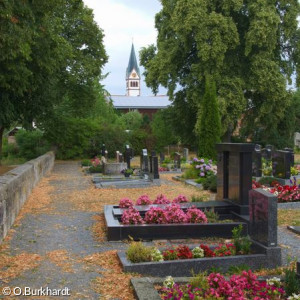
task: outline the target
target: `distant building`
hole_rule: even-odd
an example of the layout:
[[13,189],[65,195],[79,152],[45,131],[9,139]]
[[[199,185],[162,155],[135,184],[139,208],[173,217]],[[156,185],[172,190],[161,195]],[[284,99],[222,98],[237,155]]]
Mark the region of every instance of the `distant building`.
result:
[[164,95],[156,96],[141,96],[141,89],[140,84],[141,80],[141,76],[137,61],[133,43],[132,45],[129,60],[128,66],[126,70],[126,95],[111,95],[110,97],[115,108],[125,113],[130,111],[137,110],[144,115],[148,115],[152,121],[153,116],[158,110],[163,109],[169,106],[171,102],[168,97]]

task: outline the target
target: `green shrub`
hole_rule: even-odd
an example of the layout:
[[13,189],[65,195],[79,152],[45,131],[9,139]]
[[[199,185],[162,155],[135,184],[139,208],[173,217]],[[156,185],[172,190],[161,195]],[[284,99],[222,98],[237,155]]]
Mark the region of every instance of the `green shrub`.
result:
[[237,254],[249,254],[251,250],[251,245],[252,243],[249,237],[250,236],[242,236],[243,227],[241,224],[237,227],[233,228],[232,232],[233,234],[234,245],[235,245]]
[[39,130],[25,131],[27,130],[19,130],[16,134],[16,139],[19,150],[19,156],[24,158],[28,160],[32,159],[44,154],[48,151],[50,150],[50,146],[48,142],[44,138],[43,133]]
[[190,168],[186,169],[182,176],[183,178],[188,179],[197,179],[199,176],[199,170],[198,170],[194,168]]
[[215,209],[211,209],[209,210],[204,210],[204,212],[207,218],[208,223],[218,223],[219,221],[219,215],[218,213],[213,210]]
[[206,190],[210,190],[212,192],[217,192],[217,175],[209,175],[202,184],[203,184],[203,188]]
[[103,168],[102,165],[98,165],[96,166],[92,166],[88,169],[90,173],[101,173],[103,172]]
[[193,195],[191,199],[191,202],[203,202],[208,200],[208,196],[197,196]]
[[149,247],[145,246],[142,242],[134,242],[134,241],[130,243],[126,253],[128,260],[132,262],[133,263],[146,262],[151,261],[151,256],[153,249],[153,247]]
[[243,264],[239,265],[233,265],[229,267],[228,272],[229,275],[237,274],[241,274],[244,271],[248,271],[250,270],[250,266],[246,264]]
[[261,177],[258,182],[263,185],[271,185],[272,181],[273,182],[277,180],[273,177],[269,176],[264,176],[266,177]]
[[285,274],[285,290],[288,296],[291,296],[293,293],[298,294],[300,293],[300,280],[297,276],[297,274],[295,268],[295,267],[290,268],[292,269],[286,268],[284,272]]
[[81,166],[92,166],[92,164],[90,160],[89,159],[85,159],[81,161]]

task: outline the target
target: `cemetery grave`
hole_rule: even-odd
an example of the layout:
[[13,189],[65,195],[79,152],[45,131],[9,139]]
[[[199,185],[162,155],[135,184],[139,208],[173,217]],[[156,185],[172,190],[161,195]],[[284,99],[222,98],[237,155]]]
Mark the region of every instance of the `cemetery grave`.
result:
[[[261,189],[251,190],[252,168],[252,152],[254,148],[254,144],[217,144],[218,156],[218,169],[217,178],[218,186],[217,201],[201,203],[179,203],[180,207],[184,214],[192,206],[202,211],[213,208],[219,214],[221,219],[228,217],[236,221],[231,223],[198,223],[194,224],[181,222],[170,224],[147,223],[147,214],[152,210],[166,210],[170,209],[170,204],[154,204],[124,208],[114,205],[104,207],[104,211],[108,240],[123,240],[129,237],[135,240],[180,239],[208,237],[230,237],[233,229],[240,225],[243,229],[243,234],[249,234],[256,252],[246,259],[254,269],[262,266],[271,268],[281,264],[281,251],[277,244],[277,200],[274,195]],[[211,264],[226,266],[237,262],[236,257],[221,257],[213,261],[200,259],[192,262],[183,261],[145,262],[141,264],[133,264],[127,260],[124,252],[118,255],[123,266],[124,270],[146,274],[157,274],[158,270],[164,270],[179,275],[175,270],[181,270],[186,265],[188,270],[192,264],[203,270]],[[124,224],[124,215],[132,212],[136,219]]]

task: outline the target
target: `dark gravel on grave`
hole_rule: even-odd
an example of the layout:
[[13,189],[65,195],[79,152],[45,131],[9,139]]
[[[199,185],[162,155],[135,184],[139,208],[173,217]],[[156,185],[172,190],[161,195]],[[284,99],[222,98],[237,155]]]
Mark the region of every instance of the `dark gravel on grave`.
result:
[[[10,250],[12,255],[16,255],[23,252],[34,253],[44,257],[40,265],[34,269],[25,272],[20,276],[10,281],[7,285],[11,286],[29,286],[32,288],[48,287],[57,289],[67,287],[71,290],[71,299],[97,299],[102,296],[95,293],[92,287],[92,283],[95,278],[100,276],[101,268],[93,265],[88,267],[85,263],[80,261],[82,258],[95,253],[116,249],[126,249],[126,244],[119,242],[104,242],[100,243],[95,241],[92,235],[91,227],[95,221],[93,219],[95,213],[78,211],[73,206],[70,210],[70,203],[64,198],[67,191],[85,190],[91,183],[90,178],[83,175],[80,170],[78,162],[62,162],[56,163],[52,173],[61,176],[67,176],[66,180],[56,180],[50,181],[50,185],[54,186],[54,190],[51,195],[55,211],[59,212],[59,214],[27,214],[22,220],[20,226],[14,228],[15,232],[10,243]],[[282,248],[282,258],[283,264],[287,263],[289,257],[296,257],[300,260],[300,237],[283,227],[278,227],[278,243]],[[46,253],[58,250],[65,250],[69,257],[74,258],[72,261],[72,272],[66,271],[46,257]],[[0,285],[6,284],[0,278]]]

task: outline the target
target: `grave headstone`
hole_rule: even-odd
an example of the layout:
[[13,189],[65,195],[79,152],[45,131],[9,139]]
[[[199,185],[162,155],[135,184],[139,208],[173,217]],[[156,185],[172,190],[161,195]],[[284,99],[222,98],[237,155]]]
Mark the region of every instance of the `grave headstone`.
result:
[[122,153],[119,153],[119,163],[120,163],[124,162],[123,155]]
[[255,148],[253,154],[252,172],[252,175],[256,177],[261,177],[262,175],[262,159],[261,146],[257,144],[256,143]]
[[181,157],[180,153],[176,152],[175,151],[174,160],[174,165],[175,169],[180,169],[181,167]]
[[160,152],[160,164],[161,162],[162,164],[165,159],[165,154],[162,152]]
[[149,172],[152,173],[153,171],[153,167],[152,160],[153,162],[152,158],[153,158],[150,154],[149,159],[149,164],[150,168]]
[[252,154],[254,150],[254,144],[246,143],[223,143],[215,145],[218,153],[217,162],[217,200],[223,200],[227,199],[240,206],[240,214],[247,214],[249,201],[248,200],[249,194],[248,194],[252,187]]
[[158,163],[158,158],[157,156],[153,156],[152,159],[152,167],[153,175],[153,179],[159,179]]
[[184,157],[185,161],[188,161],[189,157],[189,149],[187,148],[183,148],[183,159]]
[[140,162],[141,171],[144,173],[149,173],[148,160],[148,156],[147,149],[142,149],[141,155]]
[[291,166],[294,166],[294,150],[291,148],[289,148],[287,147],[282,150],[287,151],[291,153]]
[[151,151],[151,156],[154,157],[152,156],[156,156],[156,151],[154,150]]
[[264,148],[261,150],[262,156],[262,157],[269,161],[272,159],[272,150],[269,148]]
[[105,156],[105,154],[106,148],[104,143],[101,148],[101,156]]
[[118,151],[116,151],[116,162],[120,162],[119,159],[120,152]]
[[274,152],[272,160],[272,164],[273,176],[279,178],[285,179],[289,179],[291,175],[292,156],[291,152],[280,150],[278,150]]
[[260,188],[252,190],[249,191],[249,231],[252,239],[259,242],[264,245],[269,247],[273,247],[277,246],[277,197],[273,194]]
[[125,161],[127,164],[127,169],[130,169],[131,168],[130,163],[131,160],[133,156],[133,151],[128,144],[127,146],[126,144],[124,156]]
[[107,161],[108,157],[108,152],[109,151],[105,150],[104,155]]

